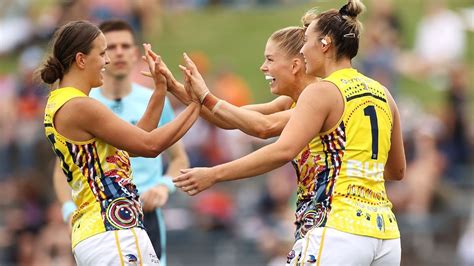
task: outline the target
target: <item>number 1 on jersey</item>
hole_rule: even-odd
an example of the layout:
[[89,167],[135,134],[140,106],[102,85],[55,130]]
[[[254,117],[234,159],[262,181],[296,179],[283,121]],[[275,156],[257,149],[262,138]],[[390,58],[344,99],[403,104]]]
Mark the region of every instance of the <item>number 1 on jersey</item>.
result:
[[375,108],[373,105],[371,105],[364,108],[364,112],[365,116],[369,116],[371,125],[372,145],[372,154],[371,159],[375,159],[375,161],[378,157],[378,123]]

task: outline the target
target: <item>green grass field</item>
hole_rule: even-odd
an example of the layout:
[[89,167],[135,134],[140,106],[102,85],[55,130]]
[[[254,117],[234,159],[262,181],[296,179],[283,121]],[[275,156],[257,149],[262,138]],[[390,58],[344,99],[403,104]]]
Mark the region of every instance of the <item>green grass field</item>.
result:
[[[260,102],[273,98],[269,91],[268,85],[259,69],[263,59],[263,53],[266,41],[270,34],[277,29],[292,25],[300,25],[300,18],[309,8],[317,6],[321,11],[331,7],[338,7],[344,4],[345,0],[319,0],[306,3],[272,7],[263,7],[251,9],[234,9],[214,8],[184,11],[165,11],[161,16],[157,16],[161,30],[148,37],[147,42],[151,42],[156,50],[161,54],[168,65],[177,76],[181,78],[181,74],[177,66],[181,61],[182,52],[202,51],[208,55],[211,65],[210,73],[215,73],[223,67],[234,71],[246,80],[252,90],[255,101]],[[394,4],[402,23],[404,48],[412,47],[416,27],[425,6],[430,0],[395,0]],[[428,106],[437,106],[443,98],[442,91],[438,91],[431,88],[430,82],[423,82],[402,78],[400,82],[400,92],[405,95],[412,95]],[[466,59],[471,68],[471,88],[474,80],[474,32],[469,32]],[[0,73],[14,69],[16,62],[15,54],[3,58],[0,67]],[[472,0],[447,0],[449,6],[455,10],[472,5]],[[40,2],[43,8],[47,3],[52,3],[52,0]],[[474,114],[474,105],[472,99],[469,107]],[[366,12],[370,13],[370,4]],[[470,100],[473,95],[472,89]]]
[[[250,10],[210,9],[195,11],[172,12],[164,15],[162,19],[162,31],[152,39],[152,43],[175,73],[180,76],[177,66],[180,62],[182,52],[202,51],[209,56],[212,67],[211,72],[215,72],[224,66],[229,67],[245,79],[252,89],[255,101],[264,101],[273,97],[269,92],[267,84],[259,70],[263,57],[264,47],[267,39],[272,32],[283,27],[293,25],[300,25],[299,18],[310,8],[316,6],[322,10],[332,7],[341,6],[346,1],[315,1],[306,4],[292,5],[276,8],[270,7]],[[416,23],[420,20],[424,4],[429,1],[419,0],[399,0],[394,2],[402,23],[403,42],[408,49],[412,46],[415,33]],[[430,107],[438,105],[443,98],[442,91],[434,90],[428,82],[423,82],[402,78],[400,82],[400,90],[402,94],[415,96]],[[468,52],[466,59],[472,68],[474,64],[474,35],[471,31],[469,37]],[[449,6],[456,10],[469,5],[470,0],[448,1]]]

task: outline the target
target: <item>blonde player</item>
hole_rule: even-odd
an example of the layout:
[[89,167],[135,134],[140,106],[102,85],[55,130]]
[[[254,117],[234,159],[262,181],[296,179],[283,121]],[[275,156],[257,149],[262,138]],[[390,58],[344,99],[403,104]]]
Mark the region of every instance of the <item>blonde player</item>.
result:
[[74,21],[63,26],[56,32],[52,47],[52,54],[41,70],[41,78],[45,83],[52,84],[59,80],[59,87],[51,92],[46,106],[44,119],[45,133],[55,153],[60,160],[61,167],[73,192],[73,200],[77,208],[72,217],[72,246],[77,265],[122,265],[126,263],[137,264],[158,265],[159,261],[147,234],[143,228],[143,211],[136,188],[132,180],[129,156],[128,152],[138,156],[155,157],[178,140],[188,130],[199,115],[200,105],[197,101],[191,104],[173,121],[160,128],[156,128],[161,115],[166,91],[165,85],[155,71],[158,59],[151,57],[150,46],[146,45],[149,66],[154,78],[156,88],[140,121],[134,126],[121,119],[105,106],[88,96],[91,88],[101,86],[103,82],[102,72],[109,61],[105,36],[95,25],[85,21]]
[[[261,138],[268,138],[280,135],[291,115],[294,104],[305,87],[317,80],[316,76],[305,74],[304,60],[300,52],[304,42],[304,27],[287,27],[276,31],[269,37],[264,51],[265,59],[260,69],[264,74],[269,83],[271,92],[280,96],[271,102],[238,107],[216,97],[210,92],[203,80],[201,80],[201,86],[194,86],[197,95],[201,95],[202,100],[206,99],[205,103],[213,108],[201,108],[201,116],[217,126],[226,129],[239,129],[247,134]],[[190,100],[183,85],[176,81],[171,73],[164,63],[160,60],[160,70],[167,78],[168,90],[185,104],[190,104]],[[314,16],[314,12],[310,12],[302,18],[303,24],[309,24],[309,20]],[[188,59],[189,64],[193,64],[192,60]]]
[[[351,60],[358,52],[360,24],[356,17],[365,8],[359,0],[351,0],[339,10],[333,9],[319,14],[306,31],[306,41],[301,51],[306,63],[306,73],[324,78],[322,82],[311,83],[301,94],[291,118],[276,142],[238,160],[211,168],[197,168],[184,170],[182,175],[174,179],[177,186],[190,195],[194,195],[218,182],[234,180],[258,175],[269,171],[291,161],[297,170],[298,196],[296,215],[296,241],[292,251],[288,254],[287,265],[399,265],[401,256],[400,237],[396,220],[391,210],[392,205],[385,193],[384,180],[399,180],[404,177],[406,165],[398,109],[388,90],[379,83],[363,75],[352,67]],[[193,66],[185,72],[195,88],[202,86],[203,81]],[[218,108],[214,102],[210,109]]]

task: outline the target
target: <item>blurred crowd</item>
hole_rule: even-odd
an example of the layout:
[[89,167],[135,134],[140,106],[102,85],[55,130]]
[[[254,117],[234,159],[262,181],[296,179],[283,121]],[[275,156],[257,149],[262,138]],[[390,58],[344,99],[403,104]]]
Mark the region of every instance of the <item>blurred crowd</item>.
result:
[[[442,0],[427,1],[423,16],[418,19],[414,44],[408,44],[402,37],[404,29],[391,0],[369,1],[370,11],[364,21],[365,31],[356,65],[362,72],[384,84],[396,98],[401,115],[408,166],[405,180],[387,184],[387,190],[394,206],[402,235],[402,265],[474,265],[474,234],[473,119],[468,110],[472,106],[473,70],[466,61],[468,45],[467,34],[473,28],[459,10],[450,10]],[[85,19],[97,22],[110,18],[121,18],[130,22],[136,31],[146,35],[158,29],[155,17],[161,10],[187,8],[203,8],[210,5],[227,5],[232,6],[281,3],[293,1],[250,0],[166,0],[162,1],[148,0],[61,0],[35,12],[42,1],[22,0],[2,0],[0,4],[0,59],[17,57],[16,69],[0,67],[0,185],[2,192],[0,199],[0,265],[75,265],[70,250],[69,230],[62,220],[60,208],[53,193],[51,178],[53,165],[53,155],[44,137],[42,123],[44,106],[48,89],[33,80],[34,72],[44,56],[44,48],[57,26],[70,20]],[[170,265],[282,265],[293,243],[295,195],[296,184],[291,166],[287,165],[260,178],[218,185],[191,199],[179,191],[172,196],[164,211],[170,238],[168,250]],[[211,166],[238,158],[272,141],[253,138],[239,132],[219,129],[200,119],[183,139],[192,166]],[[196,52],[191,54],[215,95],[239,106],[254,102],[251,91],[243,78],[228,69],[209,71],[211,63],[205,53]],[[412,86],[427,82],[432,91],[425,91],[426,96],[433,93],[445,95],[436,107],[425,108],[424,99],[408,96]],[[177,114],[184,107],[171,99]],[[137,73],[137,81],[146,84],[150,81],[141,80]],[[401,77],[413,81],[401,83]]]

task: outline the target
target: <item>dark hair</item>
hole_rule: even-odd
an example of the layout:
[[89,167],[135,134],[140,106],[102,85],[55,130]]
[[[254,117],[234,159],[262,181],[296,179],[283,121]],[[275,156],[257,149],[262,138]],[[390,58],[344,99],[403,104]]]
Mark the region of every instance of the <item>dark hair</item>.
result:
[[117,31],[127,31],[131,33],[134,39],[135,39],[135,35],[133,29],[129,23],[123,20],[109,20],[102,22],[99,26],[99,28],[104,34],[108,32]]
[[363,26],[357,18],[360,13],[364,11],[365,7],[360,0],[348,0],[348,3],[339,10],[333,9],[327,11],[320,14],[316,17],[316,31],[320,32],[322,37],[327,35],[331,37],[333,45],[335,45],[336,51],[336,59],[338,60],[343,57],[353,58],[357,55],[359,46],[359,36]]
[[101,32],[97,26],[87,21],[74,21],[68,23],[57,30],[55,33],[52,45],[53,49],[52,53],[40,70],[41,79],[48,84],[52,84],[58,80],[61,80],[64,76],[64,74],[68,72],[75,59],[76,53],[81,53],[88,54],[91,50],[93,41],[99,36]]

